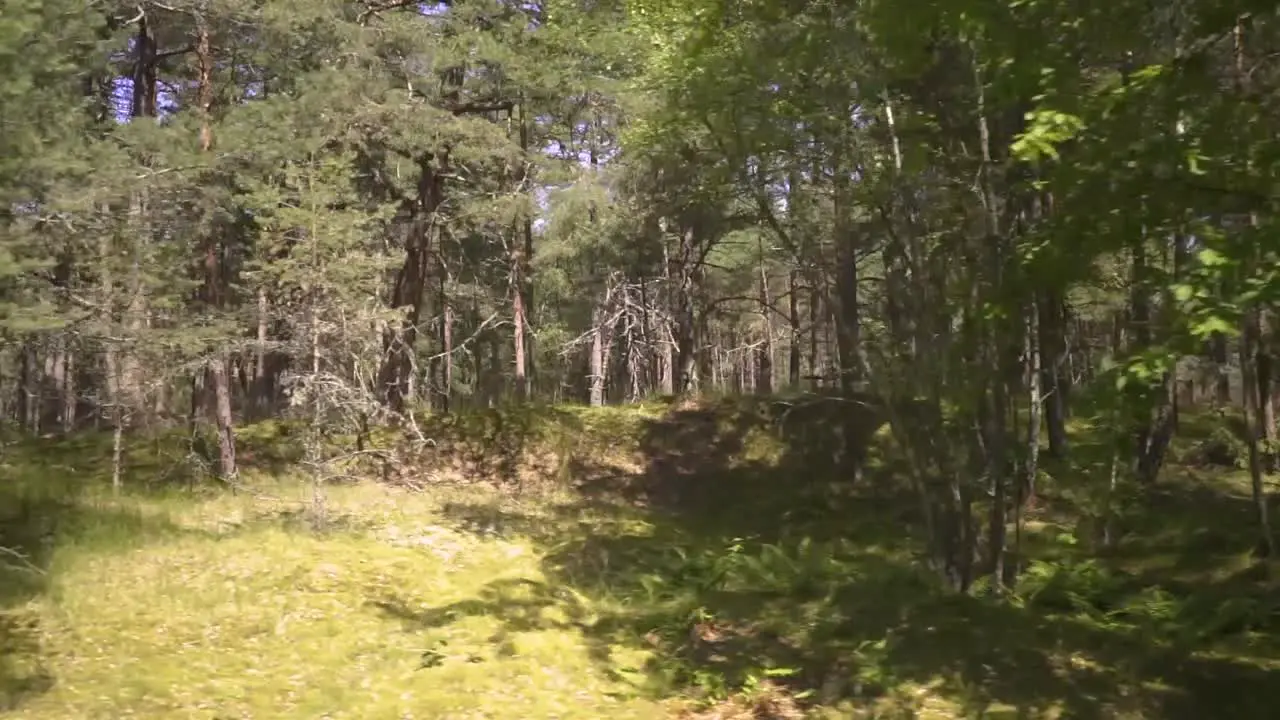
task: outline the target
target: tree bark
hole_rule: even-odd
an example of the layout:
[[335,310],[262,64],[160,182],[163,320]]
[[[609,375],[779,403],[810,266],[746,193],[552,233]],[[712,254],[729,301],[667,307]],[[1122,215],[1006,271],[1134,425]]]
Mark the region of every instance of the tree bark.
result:
[[[215,420],[218,431],[219,455],[219,474],[225,480],[234,481],[238,473],[231,401],[230,383],[227,368],[228,360],[226,354],[220,350],[213,354],[208,363],[209,377],[213,387]],[[208,26],[201,20],[197,28],[196,56],[198,68],[197,100],[201,118],[199,138],[200,150],[208,154],[213,147],[212,110],[214,91],[212,75],[214,64]],[[207,307],[215,311],[224,305],[221,247],[217,239],[212,235],[206,239],[204,265],[204,293]]]
[[698,381],[698,329],[693,297],[695,278],[696,249],[697,245],[696,228],[691,225],[683,229],[673,280],[673,307],[676,353],[673,370],[673,391],[678,394],[686,394],[696,389]]
[[793,268],[788,275],[788,306],[789,336],[788,377],[789,390],[795,391],[799,389],[801,380],[801,365],[802,361],[798,279],[799,271]]
[[589,400],[591,405],[598,407],[604,405],[605,399],[605,345],[603,325],[605,310],[598,304],[593,313],[593,323],[591,339],[590,356]]
[[1269,522],[1268,499],[1265,492],[1263,463],[1259,446],[1264,433],[1263,420],[1259,411],[1259,397],[1254,355],[1259,333],[1258,309],[1251,309],[1247,311],[1240,343],[1239,357],[1241,364],[1244,401],[1243,405],[1244,417],[1247,430],[1248,465],[1251,482],[1251,492],[1256,511],[1259,534],[1257,554],[1269,558],[1275,555],[1274,536]]
[[[386,407],[398,414],[405,411],[410,395],[409,387],[414,365],[413,359],[427,280],[427,270],[433,243],[432,238],[435,232],[435,214],[443,201],[443,180],[438,173],[447,167],[447,156],[429,153],[419,159],[417,193],[410,207],[405,208],[405,257],[395,279],[390,296],[390,306],[402,312],[404,317],[398,322],[389,323],[383,339],[383,359],[378,375],[379,393]],[[432,166],[438,160],[439,168]]]
[[862,355],[857,260],[856,250],[857,240],[852,217],[851,181],[844,166],[841,154],[837,154],[833,169],[835,177],[833,198],[835,219],[834,236],[836,263],[836,290],[838,306],[834,315],[838,355],[839,387],[846,396],[854,391],[857,383],[863,380],[865,361]]
[[1066,430],[1066,422],[1069,404],[1070,377],[1066,371],[1067,351],[1063,304],[1060,291],[1055,289],[1042,293],[1036,304],[1038,309],[1038,384],[1043,394],[1043,401],[1037,401],[1038,411],[1042,408],[1045,427],[1047,431],[1049,456],[1056,458],[1065,458],[1069,448]]
[[772,394],[774,390],[773,382],[774,366],[773,362],[774,354],[772,320],[771,315],[772,301],[763,248],[763,241],[759,241],[758,246],[760,256],[759,267],[759,297],[762,334],[762,345],[759,352],[755,391],[761,394]]

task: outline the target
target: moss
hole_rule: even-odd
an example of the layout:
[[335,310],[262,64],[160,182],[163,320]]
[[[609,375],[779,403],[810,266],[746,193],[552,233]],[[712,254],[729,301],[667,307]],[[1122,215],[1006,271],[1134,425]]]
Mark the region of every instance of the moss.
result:
[[[1074,528],[1095,522],[1090,502],[1101,482],[1091,463],[1092,428],[1074,427],[1077,462],[1053,467],[1022,536],[1023,582],[1005,597],[951,595],[924,568],[917,506],[881,424],[865,423],[875,463],[861,486],[824,457],[847,438],[835,429],[854,416],[829,399],[715,399],[679,406],[656,402],[630,408],[524,407],[419,419],[441,451],[423,463],[478,456],[477,472],[501,471],[504,459],[553,476],[519,494],[438,484],[416,494],[369,482],[326,489],[323,527],[312,522],[313,499],[288,463],[246,474],[247,492],[164,486],[151,479],[174,437],[130,438],[126,494],[114,498],[105,484],[110,437],[94,435],[10,447],[0,488],[0,545],[20,550],[35,573],[0,563],[0,700],[30,718],[118,716],[655,718],[706,705],[710,712],[805,703],[834,717],[1090,716],[1095,717],[1269,717],[1278,702],[1280,647],[1273,579],[1248,553],[1254,541],[1247,482],[1238,474],[1173,466],[1159,488],[1120,508],[1117,546],[1101,554]],[[287,423],[241,428],[241,442],[261,456],[292,442]],[[598,484],[618,474],[622,485]]]

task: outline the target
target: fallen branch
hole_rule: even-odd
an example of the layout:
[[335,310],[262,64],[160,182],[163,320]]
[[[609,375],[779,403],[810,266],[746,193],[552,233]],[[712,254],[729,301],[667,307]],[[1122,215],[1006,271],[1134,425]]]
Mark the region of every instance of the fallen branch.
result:
[[6,564],[6,566],[16,570],[21,570],[44,576],[46,572],[37,566],[24,554],[14,549],[2,546],[0,546],[0,556],[12,557],[20,563],[19,565],[10,565]]

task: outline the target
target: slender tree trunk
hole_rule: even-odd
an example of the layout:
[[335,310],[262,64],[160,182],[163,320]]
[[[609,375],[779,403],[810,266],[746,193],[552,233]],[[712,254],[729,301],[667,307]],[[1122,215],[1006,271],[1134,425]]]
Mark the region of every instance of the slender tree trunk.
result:
[[1041,382],[1043,378],[1042,369],[1043,348],[1038,347],[1040,335],[1038,326],[1039,318],[1038,308],[1033,305],[1027,315],[1026,344],[1024,352],[1028,415],[1025,455],[1022,477],[1017,489],[1015,507],[1014,530],[1015,534],[1014,549],[1017,564],[1014,574],[1015,579],[1022,569],[1022,535],[1024,511],[1034,501],[1036,490],[1040,447],[1039,430],[1041,425],[1042,397]]
[[[1173,434],[1174,416],[1169,400],[1170,373],[1165,372],[1159,388],[1152,391],[1151,398],[1152,407],[1142,412],[1136,427],[1135,477],[1146,486],[1156,481],[1163,462],[1165,452]],[[1130,320],[1134,350],[1141,351],[1151,347],[1153,336],[1152,327],[1153,321],[1150,302],[1150,271],[1143,232],[1131,243],[1132,273],[1130,304]]]
[[1043,409],[1044,423],[1047,431],[1049,455],[1055,458],[1065,458],[1068,451],[1068,441],[1066,429],[1070,383],[1070,378],[1066,371],[1067,351],[1063,305],[1060,292],[1054,290],[1042,293],[1036,304],[1038,309],[1038,337],[1039,357],[1037,361],[1040,376],[1037,381],[1043,392],[1043,401],[1037,401],[1037,407]]
[[522,251],[518,249],[513,252],[511,272],[513,329],[513,342],[515,397],[519,401],[524,401],[529,395],[529,386],[526,363],[526,346],[525,342],[526,310],[524,302],[523,283],[521,276],[523,268]]
[[1264,436],[1263,419],[1259,410],[1259,390],[1253,354],[1256,350],[1259,332],[1258,309],[1251,309],[1247,312],[1240,343],[1239,357],[1241,364],[1244,402],[1243,407],[1247,433],[1248,464],[1251,481],[1252,498],[1255,505],[1260,536],[1257,551],[1260,556],[1269,558],[1275,555],[1274,536],[1269,522],[1268,499],[1265,492],[1263,463],[1259,447],[1260,441]]
[[788,381],[790,390],[794,391],[799,389],[801,380],[801,334],[799,304],[799,289],[798,285],[799,271],[793,268],[788,275],[788,315],[790,330],[789,336]]
[[[227,369],[228,361],[225,352],[219,351],[214,353],[208,364],[215,404],[214,413],[218,431],[219,455],[219,473],[222,478],[233,481],[238,474],[232,412],[230,383]],[[213,136],[211,111],[214,99],[213,72],[214,62],[208,29],[201,21],[197,30],[196,54],[199,75],[198,79],[197,100],[201,115],[200,150],[205,153],[211,152]],[[204,288],[207,307],[213,310],[220,309],[224,305],[221,248],[216,238],[210,237],[206,239]]]
[[590,367],[589,393],[590,405],[598,407],[604,405],[605,399],[605,392],[606,352],[603,327],[605,310],[599,303],[594,310],[589,363]]
[[1230,381],[1230,355],[1228,347],[1228,339],[1224,333],[1214,333],[1210,341],[1215,370],[1215,402],[1218,409],[1232,405],[1232,397]]
[[258,288],[256,295],[257,312],[256,343],[252,387],[252,404],[257,410],[259,417],[264,417],[269,413],[271,405],[268,384],[268,367],[269,309],[268,297],[265,288]]
[[851,184],[842,154],[837,156],[833,170],[835,176],[833,197],[835,221],[836,289],[838,309],[834,316],[839,364],[840,390],[847,395],[853,392],[857,383],[863,380],[865,361],[862,357],[857,258],[857,236],[853,226]]
[[818,351],[819,344],[818,340],[820,312],[820,291],[816,281],[811,289],[808,306],[809,314],[809,344],[808,373],[811,380],[811,389],[817,391],[821,387],[819,358]]
[[23,344],[21,352],[21,387],[19,391],[19,413],[22,425],[31,433],[36,434],[40,433],[40,380],[38,367],[39,363],[33,341],[29,340]]
[[762,345],[759,352],[758,363],[758,383],[754,388],[759,394],[773,394],[773,365],[774,353],[771,311],[772,301],[769,284],[769,280],[764,258],[763,241],[759,241],[758,248],[760,256],[759,269],[759,295],[762,335]]
[[70,338],[64,338],[62,371],[63,375],[63,383],[61,388],[62,398],[62,407],[61,420],[63,432],[70,433],[76,429],[78,413],[78,390],[77,375],[78,367],[75,361],[75,355],[70,346]]
[[[519,320],[516,327],[518,335],[518,354],[516,360],[516,382],[518,395],[523,398],[530,396],[533,391],[534,375],[532,346],[533,336],[530,332],[530,313],[533,307],[533,292],[531,267],[534,257],[533,213],[525,213],[521,222],[521,236],[514,244],[520,248],[515,267],[517,272],[515,294],[519,299]],[[521,190],[532,195],[533,189],[530,176],[532,165],[527,158],[530,145],[530,121],[527,115],[526,103],[522,101],[519,105],[520,146],[524,155],[521,159],[522,167],[520,174]]]
[[1256,378],[1262,438],[1265,442],[1264,453],[1265,460],[1264,467],[1274,468],[1276,451],[1274,444],[1277,438],[1275,395],[1273,368],[1273,356],[1271,350],[1272,330],[1270,326],[1270,313],[1263,309],[1258,310],[1258,325],[1257,344],[1254,356],[1256,368]]
[[[641,305],[641,331],[647,358],[646,373],[646,392],[653,392],[660,388],[663,376],[661,357],[666,348],[666,343],[658,339],[654,324],[653,313],[651,309],[647,279],[642,275],[639,281],[639,285]],[[664,351],[659,350],[660,345]]]
[[489,355],[489,360],[487,373],[489,390],[489,407],[495,407],[502,401],[505,384],[505,374],[501,357],[501,347],[499,333],[492,332],[488,343]]
[[454,380],[454,361],[453,357],[454,347],[453,337],[455,320],[453,306],[446,292],[448,272],[441,272],[440,283],[439,303],[442,312],[440,341],[442,356],[439,360],[441,368],[440,406],[443,412],[449,412],[451,408]]
[[697,372],[698,368],[699,342],[696,312],[693,300],[694,285],[696,281],[694,268],[697,230],[691,226],[683,229],[681,236],[681,245],[674,279],[674,311],[676,354],[674,370],[674,391],[679,394],[686,394],[696,389],[698,381]]

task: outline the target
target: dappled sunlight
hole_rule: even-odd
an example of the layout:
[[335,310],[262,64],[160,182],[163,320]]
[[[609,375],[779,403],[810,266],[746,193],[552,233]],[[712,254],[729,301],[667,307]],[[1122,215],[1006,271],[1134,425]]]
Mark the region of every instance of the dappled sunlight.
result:
[[514,542],[476,537],[437,527],[434,532],[388,531],[386,524],[366,532],[315,536],[277,527],[254,527],[215,536],[193,534],[119,553],[86,546],[66,552],[50,594],[44,653],[57,683],[49,692],[24,704],[28,718],[107,712],[247,714],[256,717],[317,717],[338,707],[363,717],[439,717],[476,711],[495,716],[595,718],[595,711],[627,717],[626,701],[607,697],[617,683],[598,673],[588,658],[595,650],[585,643],[565,611],[548,605],[546,619],[529,615],[522,631],[509,627],[515,616],[452,614],[432,627],[409,620],[435,602],[495,602],[490,583],[536,583],[539,574],[532,549]]
[[[1019,585],[1005,597],[948,592],[923,560],[921,518],[883,433],[864,434],[866,473],[858,486],[847,481],[846,433],[829,427],[840,414],[814,417],[823,432],[806,439],[804,425],[765,406],[721,402],[620,419],[612,409],[577,411],[573,426],[590,438],[599,426],[629,434],[596,452],[591,443],[565,444],[560,430],[541,429],[515,445],[541,453],[548,444],[572,455],[574,476],[566,484],[522,487],[499,475],[415,492],[391,483],[345,482],[325,487],[318,510],[313,488],[292,473],[250,472],[237,492],[161,487],[115,497],[100,481],[10,489],[22,510],[4,523],[7,545],[26,549],[36,570],[24,584],[7,584],[5,697],[35,719],[103,712],[205,716],[318,717],[337,708],[366,717],[528,717],[532,718],[793,716],[844,717],[1196,718],[1215,707],[1234,707],[1235,717],[1260,717],[1280,699],[1264,688],[1280,686],[1280,647],[1273,641],[1274,583],[1248,553],[1252,541],[1233,479],[1175,476],[1148,505],[1124,508],[1118,545],[1099,555],[1078,521],[1077,499],[1052,477],[1022,530]],[[455,423],[487,438],[536,426],[536,419],[497,425],[490,419]],[[483,444],[461,431],[452,448]]]

